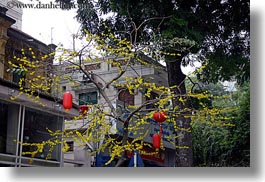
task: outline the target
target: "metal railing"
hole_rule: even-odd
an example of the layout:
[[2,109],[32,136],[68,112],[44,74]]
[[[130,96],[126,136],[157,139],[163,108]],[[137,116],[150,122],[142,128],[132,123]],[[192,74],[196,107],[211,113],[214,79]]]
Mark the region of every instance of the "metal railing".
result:
[[0,153],[0,167],[1,165],[2,164],[7,165],[11,167],[63,167],[66,163],[80,166],[84,165],[84,162],[82,161],[70,160],[66,159],[63,161],[58,161],[42,159],[26,157],[13,155],[11,154],[6,154]]

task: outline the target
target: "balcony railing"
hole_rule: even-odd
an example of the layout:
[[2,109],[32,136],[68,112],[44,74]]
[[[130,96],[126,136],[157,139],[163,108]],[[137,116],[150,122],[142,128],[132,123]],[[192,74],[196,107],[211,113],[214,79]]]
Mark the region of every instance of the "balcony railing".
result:
[[17,167],[63,167],[63,166],[65,163],[82,166],[85,163],[82,161],[71,160],[57,161],[49,160],[34,158],[19,156],[8,154],[6,154],[0,153],[0,167],[3,165]]

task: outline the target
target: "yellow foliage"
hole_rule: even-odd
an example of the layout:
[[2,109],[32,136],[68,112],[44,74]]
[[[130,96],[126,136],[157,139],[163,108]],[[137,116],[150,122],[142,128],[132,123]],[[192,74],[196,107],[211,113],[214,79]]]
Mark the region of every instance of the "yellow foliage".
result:
[[[42,152],[45,146],[49,146],[49,153],[46,158],[50,158],[52,151],[56,145],[62,145],[62,151],[66,152],[70,149],[66,142],[69,138],[73,139],[80,147],[91,143],[95,144],[102,143],[90,154],[93,155],[98,152],[108,149],[110,154],[110,159],[106,164],[110,164],[115,158],[121,157],[124,152],[138,150],[141,154],[150,155],[158,154],[158,151],[147,153],[143,150],[145,146],[152,147],[152,145],[144,141],[151,131],[151,124],[147,120],[152,117],[153,113],[158,110],[166,111],[168,114],[166,123],[173,125],[174,132],[191,132],[191,127],[180,127],[176,121],[179,118],[189,119],[193,122],[197,118],[210,121],[216,123],[221,120],[218,124],[221,127],[227,126],[231,127],[235,125],[229,122],[229,117],[222,117],[222,113],[234,112],[236,108],[225,108],[221,109],[216,107],[209,108],[201,102],[202,110],[193,110],[190,108],[184,108],[180,106],[172,106],[172,101],[177,100],[185,106],[189,98],[205,99],[214,97],[208,93],[196,94],[189,92],[180,96],[174,94],[174,90],[178,89],[177,86],[168,87],[156,84],[154,79],[144,77],[140,75],[132,77],[133,76],[122,76],[126,83],[120,83],[118,79],[111,82],[110,86],[128,89],[130,94],[135,95],[140,91],[145,91],[143,95],[150,99],[152,92],[157,93],[158,97],[153,100],[156,108],[143,112],[146,107],[141,107],[138,105],[130,105],[126,108],[130,113],[135,111],[133,117],[127,120],[113,111],[111,111],[106,103],[100,103],[96,105],[91,105],[91,109],[86,116],[80,115],[73,118],[65,124],[72,124],[76,126],[78,120],[83,120],[84,124],[79,128],[71,130],[57,131],[53,131],[47,128],[52,139],[38,143],[22,144],[32,146],[35,150],[26,152],[23,154],[29,154],[33,157]],[[135,56],[134,47],[128,39],[117,39],[113,33],[109,30],[105,33],[101,33],[105,38],[103,39],[96,35],[92,35],[85,30],[86,34],[86,40],[93,42],[93,50],[86,50],[88,55],[82,59],[83,62],[79,66],[78,57],[79,51],[73,51],[58,47],[62,54],[56,59],[59,61],[70,63],[69,69],[79,70],[83,67],[85,63],[99,63],[104,62],[108,65],[116,66],[120,74],[127,71],[125,65],[131,66],[134,64],[147,67],[151,66],[157,69],[162,69]],[[12,57],[17,62],[8,61],[9,66],[13,68],[20,68],[26,71],[28,75],[18,83],[20,92],[15,96],[9,97],[12,101],[24,94],[30,99],[43,106],[46,106],[39,101],[40,97],[35,95],[40,91],[49,94],[49,90],[52,88],[56,91],[63,93],[59,83],[63,80],[70,82],[70,86],[78,87],[80,84],[73,80],[71,76],[62,74],[57,74],[52,77],[48,77],[38,69],[44,69],[46,65],[45,61],[52,56],[54,56],[54,53],[42,56],[40,61],[36,58],[32,48],[29,48],[33,61],[25,56],[25,50],[21,50],[24,58]],[[123,128],[123,132],[125,129],[134,134],[134,138],[123,143],[123,142],[111,137],[118,132],[122,132],[113,127],[113,121],[116,125],[120,121],[122,126],[128,121],[128,128]],[[175,141],[180,135],[173,136],[162,136],[169,141],[169,143],[177,148],[187,149],[187,146],[175,146]],[[156,52],[159,54],[170,56],[182,56],[178,53]],[[124,63],[108,57],[124,58]],[[204,65],[197,69],[198,72],[202,71],[207,65]],[[165,150],[163,138],[162,140],[161,150]],[[96,57],[102,55],[106,56],[101,60]],[[108,42],[110,39],[114,42],[111,46]],[[94,54],[96,48],[99,54]],[[225,96],[221,98],[216,99],[225,99]],[[26,81],[26,86],[22,85]],[[101,93],[100,97],[104,96]]]

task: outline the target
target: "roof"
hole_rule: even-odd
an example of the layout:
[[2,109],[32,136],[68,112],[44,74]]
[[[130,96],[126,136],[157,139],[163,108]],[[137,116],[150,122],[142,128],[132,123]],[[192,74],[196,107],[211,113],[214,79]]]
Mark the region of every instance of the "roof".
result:
[[14,24],[16,21],[8,16],[7,17],[6,12],[8,9],[1,6],[0,7],[0,17],[1,17],[6,20],[10,22],[12,24]]
[[28,34],[20,30],[13,27],[10,27],[7,32],[7,35],[11,38],[15,38],[13,39],[19,40],[23,42],[25,42],[30,45],[30,46],[35,47],[42,50],[43,52],[48,53],[52,51],[56,48],[56,45],[52,44],[50,44],[48,45],[35,38]]
[[[69,116],[79,115],[79,106],[75,104],[73,104],[73,108],[72,112],[68,113],[65,112],[64,109],[60,108],[55,108],[56,103],[57,104],[62,105],[62,98],[57,98],[47,94],[41,93],[37,93],[33,94],[36,96],[38,95],[41,101],[45,102],[47,106],[48,107],[44,110],[51,111],[53,110],[61,113],[62,115],[63,113]],[[12,101],[8,99],[13,89],[13,92],[19,92],[19,86],[16,84],[10,81],[0,78],[0,100],[1,98],[5,98],[5,100],[7,100]],[[17,102],[21,103],[25,103],[26,106],[34,105],[36,107],[43,107],[40,105],[35,103],[26,97],[24,96],[17,98]]]

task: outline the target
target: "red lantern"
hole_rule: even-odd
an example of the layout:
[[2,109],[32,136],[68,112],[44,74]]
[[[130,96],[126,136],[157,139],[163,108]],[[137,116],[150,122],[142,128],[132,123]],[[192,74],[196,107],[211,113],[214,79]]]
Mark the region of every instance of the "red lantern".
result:
[[155,112],[153,115],[154,120],[160,123],[164,122],[166,119],[166,112]]
[[87,112],[89,108],[88,105],[83,105],[79,106],[79,110],[81,114],[82,113],[83,116],[86,115]]
[[160,148],[160,134],[154,134],[152,138],[153,140],[153,147],[157,149],[158,148]]
[[72,107],[72,101],[73,97],[71,93],[70,92],[66,92],[65,94],[64,92],[63,99],[63,106],[66,111],[70,110]]

